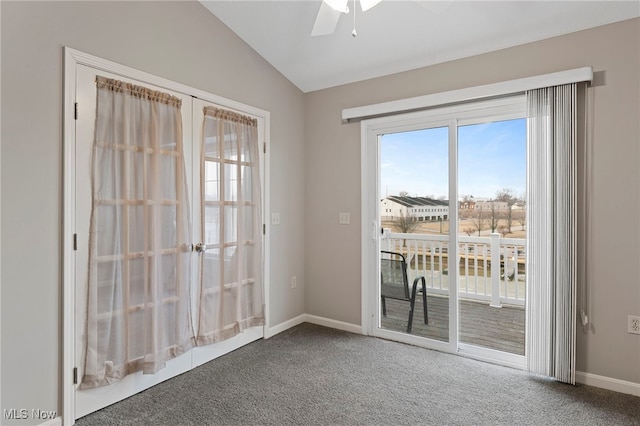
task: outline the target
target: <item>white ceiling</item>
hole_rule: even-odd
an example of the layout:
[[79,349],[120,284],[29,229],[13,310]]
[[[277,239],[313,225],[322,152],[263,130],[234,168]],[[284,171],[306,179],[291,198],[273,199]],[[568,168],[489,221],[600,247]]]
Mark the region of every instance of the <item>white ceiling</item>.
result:
[[531,1],[385,0],[366,12],[357,9],[356,16],[357,37],[352,37],[353,21],[353,0],[349,0],[350,14],[341,16],[335,32],[328,36],[310,37],[321,0],[275,1],[244,1],[201,0],[202,4],[301,90],[307,92],[426,66],[535,41],[640,16],[640,1]]

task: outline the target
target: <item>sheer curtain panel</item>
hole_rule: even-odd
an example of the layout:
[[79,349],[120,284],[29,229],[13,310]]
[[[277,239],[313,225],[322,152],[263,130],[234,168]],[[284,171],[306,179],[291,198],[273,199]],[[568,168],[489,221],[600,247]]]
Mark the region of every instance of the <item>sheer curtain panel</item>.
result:
[[191,256],[189,212],[182,138],[181,100],[170,95],[120,81],[97,77],[97,107],[92,165],[92,206],[90,228],[87,324],[81,389],[107,385],[135,372],[154,373],[165,366],[165,362],[192,348],[194,339],[189,310],[190,261]]
[[526,343],[528,370],[533,373],[549,376],[563,382],[575,384],[576,295],[577,277],[577,217],[576,213],[577,195],[577,165],[576,161],[577,117],[577,84],[558,86],[527,91],[528,141],[528,194],[527,212],[528,236],[527,259],[527,314]]
[[199,263],[201,281],[200,286],[198,329],[197,340],[198,345],[206,345],[230,338],[248,328],[264,324],[263,289],[261,193],[259,162],[259,146],[257,138],[257,121],[250,117],[214,107],[204,107],[201,173],[202,190],[200,195],[202,242]]

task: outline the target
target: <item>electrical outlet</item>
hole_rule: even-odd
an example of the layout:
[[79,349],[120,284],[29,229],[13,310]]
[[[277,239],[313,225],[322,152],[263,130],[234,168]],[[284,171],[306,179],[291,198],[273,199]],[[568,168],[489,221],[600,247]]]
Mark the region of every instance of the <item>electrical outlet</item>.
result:
[[635,334],[639,334],[640,336],[640,316],[635,316],[629,315],[628,318],[628,333]]
[[296,288],[297,286],[297,280],[296,276],[293,276],[291,279],[291,288]]

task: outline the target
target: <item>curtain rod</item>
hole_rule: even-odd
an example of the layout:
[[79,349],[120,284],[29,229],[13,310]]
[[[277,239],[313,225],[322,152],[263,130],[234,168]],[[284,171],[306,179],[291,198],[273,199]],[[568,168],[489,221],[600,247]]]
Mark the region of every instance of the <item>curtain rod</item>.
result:
[[356,122],[364,119],[419,110],[437,106],[441,106],[514,94],[540,88],[580,82],[591,82],[593,78],[593,70],[591,66],[579,68],[490,84],[489,84],[430,94],[409,98],[358,107],[342,109],[342,119],[344,123]]

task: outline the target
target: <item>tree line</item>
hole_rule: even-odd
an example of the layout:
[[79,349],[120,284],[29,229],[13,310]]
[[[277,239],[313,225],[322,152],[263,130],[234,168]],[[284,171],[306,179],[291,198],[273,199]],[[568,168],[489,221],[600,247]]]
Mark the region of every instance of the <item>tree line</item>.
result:
[[[460,208],[459,213],[460,220],[465,220],[468,224],[462,231],[469,236],[476,233],[479,237],[482,231],[489,230],[493,233],[498,231],[503,237],[512,232],[512,228],[515,224],[519,224],[523,230],[526,225],[526,221],[525,196],[518,197],[512,189],[508,188],[504,188],[496,192],[495,198],[485,202],[489,208]],[[392,226],[400,233],[410,233],[415,231],[420,225],[416,218],[402,214],[392,220]],[[477,206],[472,195],[463,195],[461,205],[469,205],[472,201],[475,207]],[[513,208],[517,203],[520,208],[516,209]],[[506,208],[500,208],[502,204]]]
[[[487,201],[489,209],[461,209],[459,213],[461,219],[466,220],[470,224],[462,230],[469,236],[476,233],[480,236],[482,231],[489,229],[492,233],[498,232],[504,236],[512,232],[512,228],[516,222],[524,229],[526,225],[526,221],[525,196],[517,197],[512,189],[506,188],[498,190],[494,199]],[[473,196],[464,196],[463,201],[472,201]],[[504,203],[506,208],[502,209],[498,203]],[[517,204],[521,207],[517,209],[512,208]]]

